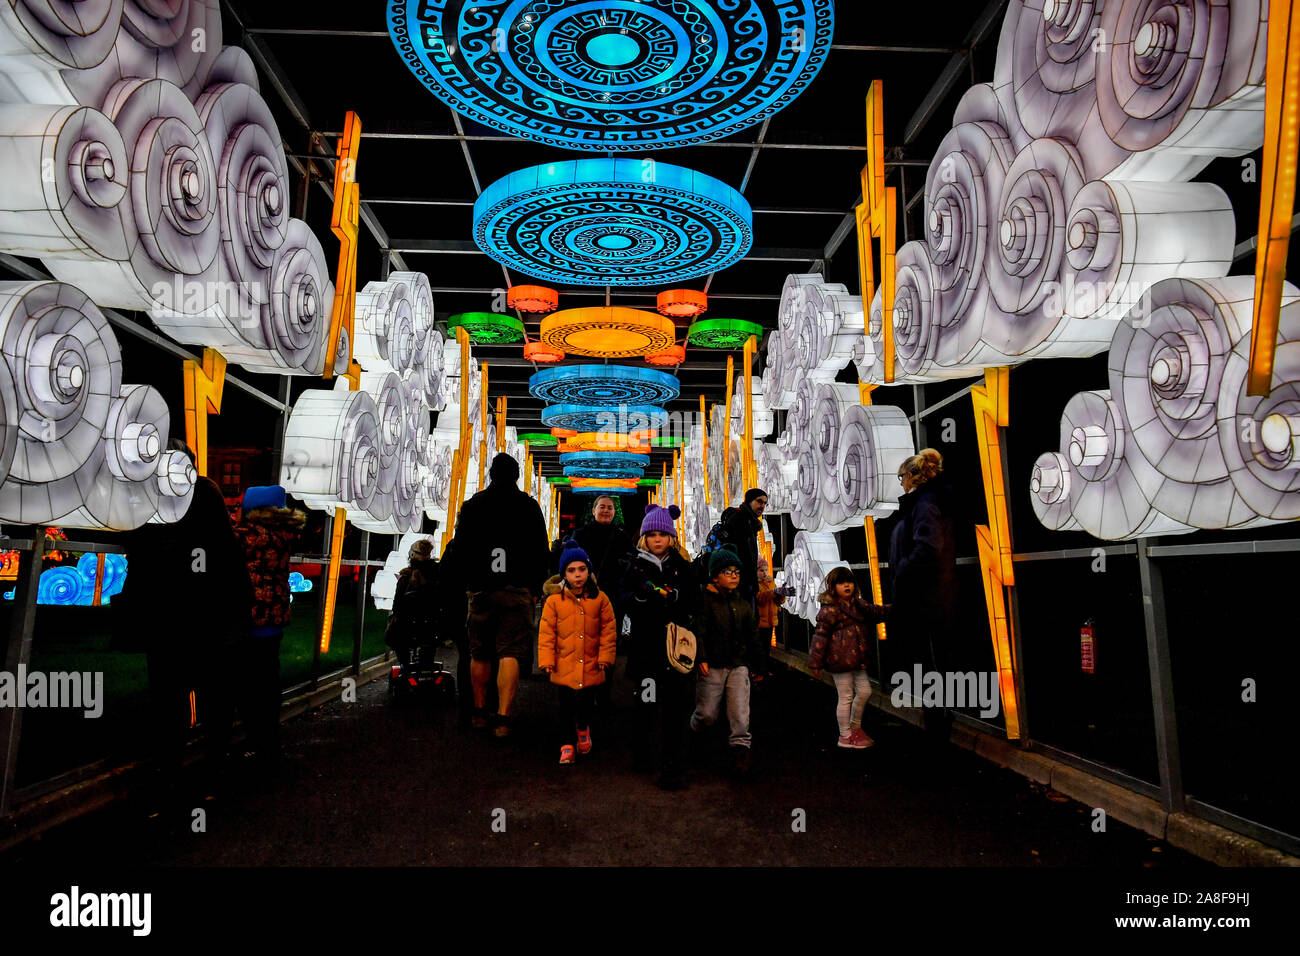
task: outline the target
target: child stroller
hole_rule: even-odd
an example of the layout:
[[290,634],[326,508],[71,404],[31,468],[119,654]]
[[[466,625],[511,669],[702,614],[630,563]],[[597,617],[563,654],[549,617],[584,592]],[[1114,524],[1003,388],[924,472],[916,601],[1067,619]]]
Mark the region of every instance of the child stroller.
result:
[[436,566],[433,562],[423,562],[422,573],[414,578],[420,585],[413,587],[411,569],[405,569],[399,577],[385,638],[386,642],[397,654],[398,662],[391,667],[389,678],[389,695],[396,704],[420,694],[427,694],[449,699],[455,694],[455,678],[438,657],[437,621],[438,617],[437,588],[433,573]]

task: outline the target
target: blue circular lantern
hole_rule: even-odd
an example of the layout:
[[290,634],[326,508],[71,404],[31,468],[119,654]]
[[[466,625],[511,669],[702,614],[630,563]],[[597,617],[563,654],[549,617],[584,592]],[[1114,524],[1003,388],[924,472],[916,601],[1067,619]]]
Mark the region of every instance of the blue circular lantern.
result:
[[519,170],[495,182],[480,195],[474,206],[474,236],[479,249],[505,266],[556,284],[611,286],[671,286],[727,268],[743,258],[752,245],[752,208],[739,192],[715,178],[685,168],[652,160],[603,158],[553,163]]
[[640,477],[635,472],[641,471],[650,465],[650,455],[620,452],[574,452],[560,454],[560,465],[566,468],[571,467],[594,470],[599,469],[617,469],[631,472],[621,477]]
[[548,403],[604,406],[662,404],[677,398],[680,393],[679,380],[671,374],[648,368],[589,364],[548,368],[533,374],[529,381],[529,391],[532,396]]
[[486,4],[479,0],[389,0],[389,35],[406,65],[434,95],[456,111],[489,128],[558,147],[603,152],[629,152],[700,144],[730,135],[769,118],[793,101],[819,73],[831,47],[834,22],[833,0],[600,0],[507,0]]
[[653,405],[590,406],[582,405],[561,404],[548,407],[541,412],[541,421],[545,427],[570,429],[580,432],[612,431],[623,433],[661,427],[668,422],[668,414],[663,408]]
[[37,600],[38,604],[71,606],[81,603],[89,603],[89,599],[85,600],[86,581],[78,570],[71,566],[55,566],[43,571],[38,580],[38,591]]
[[599,469],[574,467],[564,469],[564,474],[568,477],[594,479],[623,480],[631,478],[642,479],[644,475],[644,469],[603,468]]

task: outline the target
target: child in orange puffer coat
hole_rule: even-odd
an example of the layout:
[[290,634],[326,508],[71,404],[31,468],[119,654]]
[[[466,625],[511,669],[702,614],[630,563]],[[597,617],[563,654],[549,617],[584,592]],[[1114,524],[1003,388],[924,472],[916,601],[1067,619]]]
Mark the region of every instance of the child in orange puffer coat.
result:
[[590,725],[596,697],[596,687],[609,679],[615,663],[616,647],[615,621],[610,599],[598,589],[587,554],[573,541],[568,541],[560,561],[561,574],[549,579],[544,589],[548,596],[543,609],[539,633],[538,663],[556,686],[560,712],[561,764],[572,764],[575,760],[575,735],[577,753],[588,754],[592,748]]

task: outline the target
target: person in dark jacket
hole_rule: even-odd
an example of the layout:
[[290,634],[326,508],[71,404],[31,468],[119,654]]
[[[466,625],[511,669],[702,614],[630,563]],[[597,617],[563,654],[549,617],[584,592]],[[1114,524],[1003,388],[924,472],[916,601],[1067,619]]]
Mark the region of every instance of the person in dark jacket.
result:
[[463,504],[455,525],[456,552],[459,571],[471,595],[467,625],[471,658],[471,677],[476,711],[472,721],[476,728],[487,727],[486,691],[494,659],[497,663],[498,714],[495,735],[502,738],[510,734],[511,711],[520,676],[520,660],[530,660],[537,633],[534,621],[535,605],[549,576],[549,548],[545,520],[537,501],[517,488],[520,469],[515,459],[503,453],[494,458],[489,469],[490,485]]
[[819,599],[820,607],[810,651],[809,665],[814,677],[819,678],[823,666],[830,672],[838,695],[837,720],[839,727],[838,747],[846,749],[866,749],[875,743],[862,729],[865,707],[872,691],[866,668],[874,635],[874,625],[886,619],[889,608],[868,603],[858,589],[853,573],[848,567],[840,566],[830,571]]
[[716,722],[724,700],[730,726],[729,744],[735,768],[741,774],[749,772],[752,738],[750,731],[750,678],[761,669],[763,659],[755,611],[739,593],[740,557],[728,544],[709,554],[708,569],[710,583],[703,591],[693,619],[693,629],[698,641],[697,659],[699,674],[696,683],[695,709],[690,719],[691,730],[699,734]]
[[436,636],[441,602],[438,577],[438,563],[432,556],[433,542],[425,537],[413,543],[408,553],[408,566],[399,573],[395,588],[392,608],[386,633],[386,643],[395,650],[402,667],[409,665],[412,647],[433,642]]
[[739,590],[741,595],[753,605],[758,592],[758,535],[762,529],[762,516],[769,500],[762,489],[754,488],[747,491],[742,505],[730,510],[723,524],[723,531],[727,543],[733,545],[742,562]]
[[[956,604],[955,546],[951,514],[951,492],[939,479],[944,467],[941,454],[928,448],[902,462],[898,474],[903,490],[890,542],[890,567],[893,577],[893,597],[889,635],[890,657],[894,659],[892,670],[907,670],[919,662],[924,672],[943,672],[946,639],[954,624]],[[946,709],[936,708],[925,714],[925,730],[937,746],[947,745],[952,720]]]
[[633,682],[639,718],[634,746],[637,769],[645,773],[653,770],[657,758],[660,788],[675,791],[683,786],[682,760],[691,696],[690,675],[678,672],[667,661],[667,627],[670,622],[689,628],[698,593],[693,567],[678,545],[673,522],[680,514],[678,507],[647,506],[635,555],[624,574],[620,586],[621,603],[631,623],[627,672]]
[[243,549],[254,593],[250,632],[239,648],[240,672],[238,703],[246,727],[248,750],[264,762],[274,762],[279,752],[280,648],[284,630],[290,619],[289,572],[293,546],[306,522],[305,513],[287,507],[285,488],[277,486],[248,487],[243,498],[241,518],[234,529]]
[[159,769],[168,776],[178,774],[193,719],[189,694],[195,691],[210,757],[223,758],[230,737],[229,667],[238,643],[250,629],[253,594],[248,570],[220,489],[210,478],[198,476],[187,512],[175,524],[148,524],[122,536],[130,564],[123,590],[112,602],[116,645],[146,652],[154,752]]
[[[600,496],[595,499],[592,510],[592,521],[575,532],[573,538],[590,557],[592,564],[592,573],[602,582],[617,582],[621,579],[623,571],[636,551],[635,543],[623,529],[614,523],[615,503],[611,496]],[[621,611],[616,595],[611,595],[617,622]]]

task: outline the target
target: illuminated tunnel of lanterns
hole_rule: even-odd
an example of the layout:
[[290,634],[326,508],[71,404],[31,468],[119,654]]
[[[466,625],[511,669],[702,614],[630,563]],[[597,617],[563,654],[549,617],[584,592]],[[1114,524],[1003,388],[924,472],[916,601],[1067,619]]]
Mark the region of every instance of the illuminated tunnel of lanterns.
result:
[[[788,514],[797,532],[779,559],[796,614],[814,616],[817,583],[841,560],[835,534],[898,508],[897,465],[915,449],[907,414],[859,388],[953,380],[1037,359],[1110,355],[1105,380],[1071,398],[1024,488],[1043,526],[1116,540],[1205,529],[1242,529],[1300,518],[1300,290],[1282,281],[1271,389],[1254,388],[1256,278],[1233,274],[1235,211],[1221,187],[1194,180],[1214,158],[1245,156],[1264,145],[1266,22],[1251,3],[1186,4],[1186,16],[1136,15],[1161,4],[1010,2],[1002,22],[993,80],[967,90],[925,174],[921,237],[904,243],[863,297],[817,273],[785,276],[774,327],[716,314],[709,284],[753,251],[754,212],[742,186],[654,157],[652,149],[706,144],[766,124],[814,82],[832,49],[833,2],[504,4],[506,23],[467,2],[388,4],[393,45],[427,91],[468,118],[511,136],[591,155],[520,167],[483,185],[466,239],[505,269],[504,301],[439,317],[428,273],[398,270],[357,289],[352,315],[339,315],[332,263],[307,223],[293,217],[285,143],[247,53],[222,43],[218,1],[104,3],[105,16],[85,29],[37,12],[49,4],[14,0],[0,17],[0,141],[5,159],[0,252],[40,261],[52,279],[0,283],[0,520],[119,531],[181,518],[202,465],[167,447],[180,432],[156,388],[123,382],[121,349],[104,310],[138,310],[174,341],[206,349],[192,396],[216,406],[226,363],[257,373],[321,379],[298,394],[287,414],[280,481],[297,500],[367,531],[400,536],[399,556],[432,520],[435,548],[499,451],[514,456],[553,529],[560,486],[575,494],[644,495],[681,505],[680,538],[691,551],[752,482],[769,492],[769,514]],[[533,368],[527,392],[546,406],[522,433],[509,425],[474,346],[515,349]],[[723,366],[714,349],[730,354],[727,401],[686,416],[679,372],[690,360]],[[70,568],[41,593],[76,604],[82,584]],[[874,228],[875,179],[866,176],[859,229]],[[653,310],[612,303],[612,289],[655,301]],[[605,305],[578,304],[578,291],[604,290]]]

